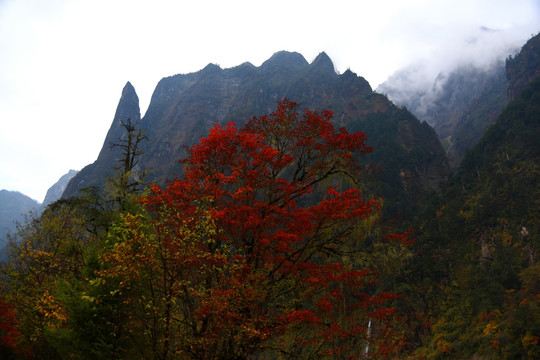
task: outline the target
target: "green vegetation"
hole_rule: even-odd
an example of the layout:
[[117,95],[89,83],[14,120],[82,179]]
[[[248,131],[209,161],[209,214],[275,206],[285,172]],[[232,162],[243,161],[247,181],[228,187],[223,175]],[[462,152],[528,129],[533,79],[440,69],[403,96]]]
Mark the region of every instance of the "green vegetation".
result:
[[298,104],[284,99],[273,114],[253,118],[240,128],[231,123],[224,129],[217,124],[201,142],[189,150],[184,178],[173,181],[165,188],[153,186],[141,195],[128,181],[141,153],[136,149],[144,134],[126,122],[124,140],[120,142],[123,158],[115,178],[108,182],[112,190],[101,195],[97,188],[87,189],[81,196],[51,204],[41,217],[22,225],[10,244],[10,260],[2,267],[0,307],[1,349],[8,357],[19,359],[189,359],[362,358],[384,359],[399,353],[406,332],[395,306],[399,296],[389,286],[410,255],[407,234],[397,233],[380,219],[380,202],[362,193],[364,167],[357,160],[370,152],[364,133],[333,128],[331,111],[298,113]]
[[427,336],[418,334],[422,344],[415,353],[429,359],[457,358],[522,359],[535,359],[540,355],[538,344],[540,331],[539,285],[540,269],[536,257],[539,246],[540,192],[537,181],[540,177],[540,148],[537,143],[540,138],[540,79],[536,79],[515,101],[511,102],[477,145],[468,152],[458,173],[450,180],[444,193],[431,204],[420,223],[416,248],[416,258],[406,280],[414,285],[410,294],[422,294],[415,310],[425,315],[432,326]]
[[[284,100],[271,115],[252,118],[244,125],[215,126],[205,138],[189,149],[183,176],[162,187],[141,188],[136,172],[145,133],[129,122],[121,124],[126,132],[116,146],[121,149],[117,170],[106,186],[86,188],[76,197],[52,203],[39,218],[22,223],[10,239],[10,259],[0,267],[0,357],[7,359],[357,359],[540,359],[540,266],[536,258],[540,243],[540,77],[511,102],[474,147],[469,150],[456,173],[441,186],[440,193],[426,193],[428,173],[441,174],[448,167],[438,156],[440,144],[426,143],[434,138],[432,128],[419,122],[405,109],[392,108],[381,96],[364,97],[363,107],[345,129],[333,128],[331,111],[297,113],[297,104]],[[365,181],[371,173],[370,163],[384,164],[377,169],[378,182]],[[197,131],[205,131],[205,116],[201,112]],[[398,212],[404,216],[395,224],[387,220]],[[411,225],[413,234],[393,230]],[[354,110],[352,105],[340,108],[340,115]],[[323,56],[317,70],[325,69]],[[206,72],[219,72],[212,66]]]

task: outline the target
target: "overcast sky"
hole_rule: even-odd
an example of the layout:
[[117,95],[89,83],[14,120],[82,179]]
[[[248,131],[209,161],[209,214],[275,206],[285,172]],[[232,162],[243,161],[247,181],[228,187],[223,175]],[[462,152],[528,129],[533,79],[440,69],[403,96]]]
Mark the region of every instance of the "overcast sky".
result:
[[[70,169],[80,169],[96,159],[114,115],[123,87],[128,80],[134,85],[140,100],[143,116],[157,82],[165,76],[198,71],[212,62],[226,69],[248,61],[257,66],[279,50],[298,51],[310,62],[323,50],[330,56],[338,72],[350,69],[368,80],[374,89],[397,70],[420,61],[434,74],[459,61],[474,60],[481,65],[511,45],[520,46],[540,30],[540,0],[390,0],[274,1],[238,0],[141,1],[133,0],[0,0],[0,189],[17,190],[41,202],[48,188]],[[482,31],[482,27],[497,31]]]

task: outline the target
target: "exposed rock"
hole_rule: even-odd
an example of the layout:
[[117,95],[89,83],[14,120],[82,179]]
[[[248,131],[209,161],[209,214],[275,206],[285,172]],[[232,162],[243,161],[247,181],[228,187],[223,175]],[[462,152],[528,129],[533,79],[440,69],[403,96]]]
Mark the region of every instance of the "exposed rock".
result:
[[[368,143],[376,149],[390,147],[386,144],[409,143],[396,158],[409,157],[405,164],[392,164],[381,157],[373,156],[385,172],[399,179],[397,167],[403,168],[410,172],[416,194],[410,194],[409,200],[418,196],[418,191],[426,192],[436,188],[436,183],[446,177],[449,171],[444,152],[433,130],[426,124],[422,124],[408,112],[398,109],[384,96],[373,92],[367,81],[348,70],[342,75],[336,74],[332,60],[323,52],[310,64],[300,54],[281,51],[275,54],[258,68],[248,63],[227,70],[211,64],[196,73],[175,75],[161,80],[154,91],[148,110],[141,123],[150,141],[145,144],[140,164],[142,169],[152,171],[148,180],[161,184],[180,175],[183,169],[177,161],[185,156],[185,147],[197,143],[215,123],[224,124],[231,121],[241,124],[253,116],[270,113],[275,110],[276,102],[286,97],[312,110],[334,110],[335,125],[353,128],[367,133]],[[74,178],[64,196],[74,195],[82,186],[97,185],[115,164],[107,144],[120,136],[117,130],[120,121],[139,112],[136,96],[129,97],[125,88],[116,115],[104,146],[96,162],[84,169]],[[419,154],[430,153],[421,159],[414,158]],[[401,126],[408,131],[397,131],[400,123],[406,124]],[[385,129],[386,134],[380,134],[381,129]],[[406,189],[397,190],[402,193]]]
[[407,88],[405,83],[415,81],[409,78],[417,75],[414,69],[408,69],[396,74],[377,88],[378,92],[387,94],[394,103],[406,107],[421,120],[429,123],[436,131],[447,153],[452,167],[457,167],[468,148],[476,143],[490,124],[494,121],[506,104],[506,79],[504,71],[504,63],[500,61],[487,68],[478,68],[472,65],[466,65],[458,67],[448,74],[440,73],[431,86],[419,89]]
[[60,199],[66,188],[69,182],[79,171],[74,170],[70,170],[67,174],[65,174],[53,185],[49,188],[47,192],[44,200],[41,206],[41,210],[43,210],[50,204]]
[[506,73],[508,80],[508,100],[512,100],[518,96],[532,81],[540,75],[540,35],[536,35],[529,40],[523,47],[520,53],[513,57],[509,57],[506,64]]
[[66,198],[74,195],[80,190],[86,187],[93,186],[101,186],[112,173],[114,168],[121,156],[119,148],[111,148],[111,144],[116,143],[126,135],[121,123],[131,119],[132,123],[140,123],[141,118],[140,115],[139,100],[134,88],[128,81],[123,90],[111,127],[108,132],[105,139],[104,144],[95,162],[85,167],[69,181],[62,197]]

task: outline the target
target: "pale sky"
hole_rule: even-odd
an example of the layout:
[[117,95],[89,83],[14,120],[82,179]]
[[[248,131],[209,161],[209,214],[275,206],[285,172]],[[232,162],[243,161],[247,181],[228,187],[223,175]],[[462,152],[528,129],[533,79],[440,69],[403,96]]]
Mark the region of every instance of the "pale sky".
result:
[[[349,69],[367,79],[374,89],[397,70],[418,62],[424,63],[427,73],[432,75],[447,69],[455,63],[473,61],[481,65],[511,46],[521,47],[530,37],[540,32],[540,0],[331,0],[282,1],[230,0],[149,1],[127,0],[0,0],[0,189],[17,190],[41,202],[48,188],[70,169],[79,170],[96,159],[112,121],[123,87],[128,80],[133,84],[140,99],[142,116],[148,106],[152,92],[162,77],[198,71],[211,62],[227,69],[247,61],[258,67],[275,52],[284,50],[300,52],[309,63],[322,51],[328,53],[339,73]],[[496,30],[482,32],[481,27]]]

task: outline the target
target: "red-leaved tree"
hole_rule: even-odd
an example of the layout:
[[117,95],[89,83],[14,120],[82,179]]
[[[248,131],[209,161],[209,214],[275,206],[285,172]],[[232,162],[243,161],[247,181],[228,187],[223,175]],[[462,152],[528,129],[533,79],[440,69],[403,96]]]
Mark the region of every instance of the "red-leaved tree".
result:
[[[148,213],[143,220],[128,217],[125,226],[140,229],[125,237],[124,242],[138,240],[138,244],[116,246],[117,253],[108,255],[110,269],[126,269],[133,282],[144,277],[152,286],[153,301],[155,326],[161,326],[153,343],[161,358],[172,357],[200,359],[240,359],[281,355],[286,358],[360,358],[366,355],[386,357],[399,347],[395,310],[388,305],[397,296],[378,290],[379,265],[403,254],[405,235],[385,233],[379,221],[380,204],[376,200],[364,197],[361,192],[361,178],[367,171],[357,163],[357,158],[373,150],[365,144],[366,135],[333,128],[330,111],[299,113],[297,103],[284,99],[273,114],[253,118],[240,128],[231,123],[224,127],[216,125],[201,142],[190,149],[185,163],[185,178],[170,183],[164,190],[155,186],[143,200]],[[143,247],[145,260],[133,270],[133,262]]]
[[18,332],[16,328],[17,320],[16,321],[14,310],[0,297],[0,354],[1,352],[1,348],[4,347],[10,348],[14,346]]

